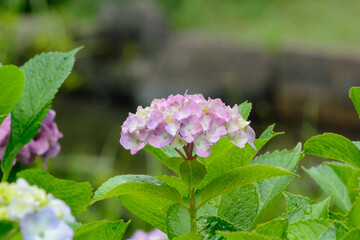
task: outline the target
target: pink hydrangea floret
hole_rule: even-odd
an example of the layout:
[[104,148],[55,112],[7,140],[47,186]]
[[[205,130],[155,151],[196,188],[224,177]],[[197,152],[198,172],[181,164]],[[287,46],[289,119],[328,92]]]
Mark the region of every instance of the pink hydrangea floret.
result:
[[[54,121],[56,115],[55,111],[51,109],[47,114],[44,120],[42,121],[41,126],[38,132],[33,139],[22,148],[18,153],[16,157],[16,160],[22,163],[30,165],[34,163],[36,156],[40,156],[42,159],[45,166],[46,166],[45,158],[53,158],[57,156],[60,151],[60,145],[58,139],[63,137],[62,133],[59,131],[57,125]],[[10,136],[10,132],[11,116],[9,115],[2,123],[0,126],[0,160],[2,160]]]
[[136,230],[134,234],[133,234],[129,240],[168,240],[168,238],[166,234],[162,232],[158,229],[155,229],[147,233],[145,231],[141,230]]
[[[238,112],[238,105],[231,107],[226,105],[219,99],[206,99],[200,94],[190,95],[186,93],[183,95],[171,95],[166,99],[154,99],[149,107],[143,108],[139,106],[135,114],[129,113],[128,117],[122,126],[120,142],[123,146],[134,154],[149,144],[154,147],[161,148],[170,145],[185,159],[190,160],[197,156],[206,158],[211,154],[210,146],[216,144],[221,137],[225,136],[229,138],[231,142],[240,148],[243,148],[247,142],[254,148],[255,133],[249,125],[251,121],[246,121]],[[184,148],[185,156],[179,149]],[[195,155],[191,156],[194,148]]]

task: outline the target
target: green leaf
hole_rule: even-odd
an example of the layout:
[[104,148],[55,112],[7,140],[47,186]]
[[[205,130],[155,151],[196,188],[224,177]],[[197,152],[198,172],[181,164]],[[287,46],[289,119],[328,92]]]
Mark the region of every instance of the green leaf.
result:
[[270,240],[273,239],[269,237],[258,233],[252,232],[217,232],[221,235],[225,237],[230,240]]
[[203,216],[205,217],[201,217],[197,220],[198,230],[199,233],[202,237],[202,239],[220,240],[224,240],[224,237],[223,237],[215,232],[220,231],[234,231],[241,230],[236,227],[230,223],[226,221],[225,220],[215,216]]
[[187,233],[175,238],[172,239],[175,240],[202,240],[201,236],[199,234],[195,233]]
[[92,189],[91,185],[87,182],[77,183],[73,181],[60,179],[54,177],[45,171],[37,169],[30,169],[17,173],[17,178],[24,178],[29,184],[34,185],[44,189],[47,193],[52,193],[55,198],[62,199],[71,209],[73,215],[78,215],[86,211],[92,195]]
[[330,221],[321,219],[322,220],[314,219],[312,220],[299,221],[289,224],[289,226],[287,232],[288,232],[287,237],[288,235],[289,240],[312,240],[319,239],[320,236],[332,226],[332,224]]
[[130,222],[130,221],[126,223],[122,220],[116,221],[100,220],[102,221],[98,221],[87,223],[89,224],[84,224],[77,228],[74,235],[74,240],[115,240],[122,239],[123,236]]
[[238,113],[246,120],[247,120],[252,108],[252,103],[250,102],[244,101],[246,102],[244,102],[238,106]]
[[164,175],[165,176],[161,176],[155,177],[158,179],[164,182],[168,185],[172,187],[177,189],[179,192],[181,196],[187,196],[189,193],[189,188],[185,182],[180,178],[174,176],[170,176]]
[[[170,239],[177,236],[190,232],[190,221],[189,223],[190,215],[188,210],[182,206],[178,204],[174,204],[169,208],[166,219],[168,232],[167,233]],[[203,216],[216,215],[218,198],[214,198],[214,199],[208,202],[198,209],[196,214],[198,219]],[[196,204],[198,205],[200,202],[200,194],[196,194]],[[187,205],[189,205],[189,197],[184,200]]]
[[68,224],[73,230],[75,230],[81,226],[82,226],[82,223],[78,222],[75,221],[75,222]]
[[351,208],[351,202],[347,188],[333,170],[332,168],[324,164],[320,164],[319,166],[313,167],[309,169],[303,168],[305,172],[313,178],[326,194],[330,195],[333,194],[332,198],[339,207],[346,212]]
[[11,114],[11,132],[9,140],[2,162],[1,168],[3,172],[3,180],[7,180],[8,177],[11,170],[13,161],[18,151],[36,135],[43,119],[45,118],[51,106],[51,102],[59,88],[72,70],[75,59],[74,57],[79,49],[75,49],[67,53],[60,53],[56,52],[44,53],[35,57],[27,62],[21,69],[24,73],[25,77],[25,88],[17,104]]
[[257,215],[260,201],[259,200],[259,196],[258,189],[252,184],[250,184],[228,192],[221,195],[221,199],[219,205],[217,216],[218,216],[228,221],[238,227],[244,230],[248,230],[253,223]]
[[360,151],[360,141],[352,141],[352,142]]
[[295,195],[291,193],[287,192],[283,192],[283,194],[286,200],[286,208],[287,212],[291,212],[296,209],[310,205],[316,204],[314,203],[316,202],[306,197],[299,195]]
[[306,142],[304,147],[305,149],[305,154],[309,154],[325,158],[341,161],[350,165],[360,170],[360,150],[348,139],[340,135],[335,134],[331,133],[324,133],[324,134],[313,137]]
[[255,232],[266,236],[282,239],[286,239],[286,231],[289,223],[288,222],[286,219],[282,219],[278,218],[268,222],[261,224],[256,227]]
[[166,199],[162,199],[157,197],[138,195],[132,194],[128,194],[126,195],[120,195],[118,198],[121,203],[131,212],[135,215],[157,228],[163,232],[167,233],[166,219],[166,215],[169,208],[173,203],[172,201]]
[[0,220],[0,239],[7,239],[6,237],[18,227],[17,224],[17,223],[11,221],[5,220]]
[[351,228],[360,227],[360,198],[359,196],[351,207],[349,211],[346,216],[348,224],[350,227]]
[[[251,187],[247,186],[231,191],[222,195],[219,208],[218,215],[233,224],[245,230],[252,229],[261,219],[281,195],[282,191],[289,185],[293,178],[292,176],[282,176],[264,180],[259,183],[252,184]],[[301,144],[298,144],[292,151],[276,151],[272,153],[267,153],[253,160],[251,164],[265,164],[286,169],[291,172],[295,172],[299,161],[303,156],[301,149]]]
[[352,229],[350,231],[346,233],[342,239],[343,240],[356,240],[360,239],[360,227]]
[[344,163],[338,162],[325,162],[325,164],[331,167],[336,174],[346,187],[349,193],[349,196],[352,203],[359,194],[360,179],[359,181],[360,173],[360,171],[357,170],[351,166],[348,165]]
[[25,84],[24,81],[24,74],[19,68],[15,66],[10,65],[6,66],[0,67],[0,125],[6,117],[13,109],[17,103],[24,89]]
[[238,167],[245,166],[254,158],[257,153],[269,140],[278,135],[283,133],[273,132],[274,125],[271,125],[263,132],[259,138],[255,140],[254,144],[257,150],[256,150],[248,144],[243,148],[240,148],[234,145],[227,137],[223,137],[218,141],[216,145],[210,147],[212,152],[208,158],[199,158],[201,162],[205,165],[207,170],[207,174],[202,182],[198,188],[202,188],[215,178],[228,171]]
[[[319,203],[303,205],[298,208],[293,209],[283,217],[288,218],[290,223],[301,220],[314,219],[327,219],[329,214],[329,210],[328,209],[330,198],[328,198]],[[299,205],[301,204],[300,202]]]
[[346,226],[343,223],[339,222],[333,222],[332,226],[320,235],[318,239],[321,240],[333,240],[342,239],[342,238],[348,230]]
[[155,157],[159,160],[166,166],[179,176],[180,174],[179,170],[181,164],[185,161],[179,155],[171,146],[167,146],[162,148],[156,148],[148,144],[144,148],[145,152],[146,151]]
[[[291,182],[294,178],[291,176],[282,176],[269,179],[266,179],[258,183],[258,187],[260,195],[260,203],[258,212],[255,220],[252,227],[254,227],[281,196],[283,192]],[[303,155],[300,142],[295,148],[289,151],[286,150],[282,151],[276,151],[272,153],[267,153],[263,155],[256,158],[251,164],[265,164],[285,169],[291,172],[295,173],[299,162],[303,157]]]
[[340,221],[344,222],[346,220],[346,216],[342,214],[330,211],[329,212],[329,219]]
[[202,204],[206,202],[212,198],[216,196],[237,188],[251,183],[269,178],[280,176],[293,175],[295,174],[283,169],[274,167],[267,165],[263,165],[259,164],[257,165],[253,165],[241,167],[231,170],[214,179],[206,186],[202,189],[201,194]]
[[193,187],[199,184],[203,179],[207,172],[205,166],[201,163],[195,159],[196,160],[192,160],[184,161],[180,166],[180,175],[184,182],[188,184],[188,186]]
[[353,102],[355,108],[359,116],[360,116],[360,87],[352,87],[349,92],[349,95]]
[[101,200],[127,194],[139,194],[141,195],[158,197],[171,200],[178,203],[183,204],[182,198],[179,192],[174,188],[169,186],[162,181],[154,177],[145,175],[123,175],[119,176],[116,176],[103,183],[95,193],[91,204]]

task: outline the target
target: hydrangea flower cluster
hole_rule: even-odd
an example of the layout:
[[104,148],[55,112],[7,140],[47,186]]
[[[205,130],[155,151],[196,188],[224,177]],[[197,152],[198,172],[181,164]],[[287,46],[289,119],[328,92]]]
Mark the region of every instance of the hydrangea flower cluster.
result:
[[[57,156],[60,151],[60,145],[58,139],[63,137],[62,133],[58,129],[57,125],[54,121],[56,115],[55,111],[51,109],[48,113],[46,117],[42,122],[41,126],[36,136],[19,151],[16,158],[19,162],[30,165],[33,164],[37,155],[41,157],[43,161],[45,168],[46,166],[45,158],[53,158]],[[9,115],[2,123],[0,126],[0,159],[1,161],[5,152],[6,146],[9,140],[10,132],[11,116]]]
[[129,240],[167,240],[168,238],[166,234],[162,232],[158,229],[155,229],[147,233],[146,232],[142,230],[138,230],[133,234]]
[[[186,93],[183,95],[171,95],[166,99],[154,99],[149,107],[143,108],[139,106],[135,114],[130,113],[123,125],[121,134],[120,143],[133,154],[145,147],[148,143],[152,146],[158,148],[164,147],[168,145],[172,146],[185,159],[190,160],[198,156],[207,158],[210,154],[210,146],[216,144],[222,136],[226,136],[230,139],[232,143],[241,148],[247,143],[254,147],[255,133],[251,127],[249,126],[250,122],[245,120],[238,112],[238,106],[231,107],[226,105],[219,99],[206,99],[200,94],[189,95]],[[184,148],[185,156],[179,149]],[[193,147],[196,155],[192,156]]]
[[46,194],[46,192],[36,186],[30,186],[24,179],[19,178],[16,183],[10,183],[4,182],[0,183],[0,220],[9,220],[19,223],[21,232],[24,240],[42,239],[53,240],[59,239],[64,240],[72,240],[74,232],[68,224],[74,222],[75,218],[72,216],[70,208],[62,200],[54,198],[52,194]]

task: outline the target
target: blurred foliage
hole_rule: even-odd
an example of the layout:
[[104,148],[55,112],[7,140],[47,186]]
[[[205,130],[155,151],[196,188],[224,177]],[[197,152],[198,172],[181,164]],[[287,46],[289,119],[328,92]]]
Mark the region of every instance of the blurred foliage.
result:
[[292,1],[280,0],[226,0],[222,1],[212,0],[158,0],[169,17],[173,27],[179,29],[189,29],[210,31],[217,35],[222,34],[230,35],[248,43],[255,43],[264,45],[270,47],[275,47],[284,44],[302,44],[313,45],[319,47],[323,46],[334,47],[356,47],[360,41],[360,29],[357,25],[360,21],[360,15],[357,13],[360,8],[360,1],[355,0],[351,0],[344,2],[340,0],[320,0],[316,1],[306,0],[296,0]]

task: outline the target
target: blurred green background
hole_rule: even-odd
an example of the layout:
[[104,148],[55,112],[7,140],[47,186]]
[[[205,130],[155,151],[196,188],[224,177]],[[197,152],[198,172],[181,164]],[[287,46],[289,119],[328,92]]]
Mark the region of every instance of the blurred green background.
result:
[[[359,139],[359,120],[348,97],[348,89],[354,85],[359,85],[360,75],[360,1],[320,0],[316,1],[304,0],[287,1],[283,0],[165,0],[151,1],[145,0],[111,1],[89,0],[0,0],[0,63],[22,65],[26,60],[43,51],[66,51],[82,45],[84,49],[79,53],[74,71],[66,81],[53,104],[57,114],[56,121],[65,137],[61,139],[62,151],[57,158],[48,160],[49,171],[55,176],[80,181],[89,181],[95,189],[110,177],[126,173],[160,175],[170,173],[160,164],[143,151],[133,156],[119,145],[120,127],[129,112],[134,112],[138,105],[148,106],[153,98],[167,97],[171,93],[183,93],[187,88],[191,94],[201,92],[206,96],[220,97],[229,105],[249,100],[253,102],[253,111],[249,117],[258,136],[269,124],[276,123],[276,130],[287,132],[271,142],[262,152],[295,147],[297,142],[303,142],[311,136],[326,131],[337,132],[354,140]],[[94,204],[79,220],[85,222],[105,218],[113,220],[119,218],[132,220],[128,234],[139,228],[148,230],[152,227],[132,215],[114,199]],[[299,168],[298,173],[303,177],[294,180],[287,190],[319,200],[326,197],[315,183]],[[278,216],[284,209],[284,199],[281,199],[264,220]],[[318,164],[321,160],[307,157],[299,164],[307,167]]]

